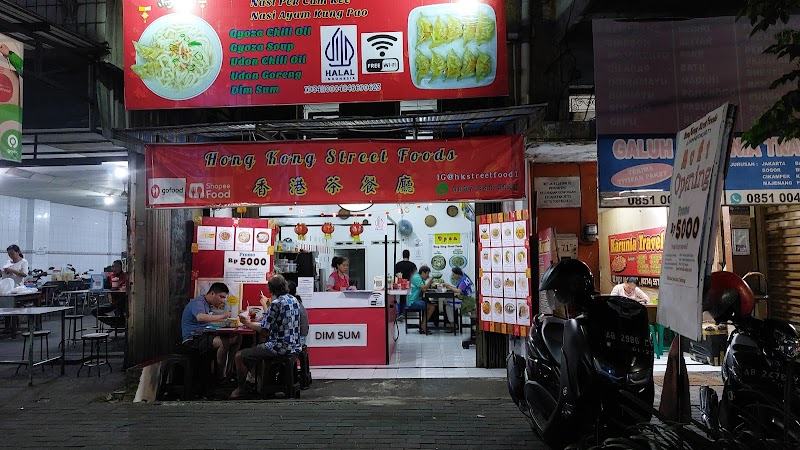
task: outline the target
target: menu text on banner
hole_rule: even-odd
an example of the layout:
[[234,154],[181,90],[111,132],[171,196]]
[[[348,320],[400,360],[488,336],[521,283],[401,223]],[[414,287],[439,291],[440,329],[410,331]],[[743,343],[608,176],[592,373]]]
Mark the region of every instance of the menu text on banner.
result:
[[706,277],[710,275],[717,224],[717,218],[725,173],[729,158],[731,130],[735,113],[735,106],[725,104],[683,130],[677,135],[677,148],[670,190],[671,197],[661,271],[658,316],[658,322],[691,339],[699,340],[702,326],[702,301]]

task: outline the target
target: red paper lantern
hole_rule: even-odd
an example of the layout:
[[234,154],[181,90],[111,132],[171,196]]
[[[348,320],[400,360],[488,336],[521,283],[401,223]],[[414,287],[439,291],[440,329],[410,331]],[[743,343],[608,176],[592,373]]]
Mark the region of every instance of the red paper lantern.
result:
[[362,224],[355,222],[350,227],[350,233],[353,238],[354,242],[360,242],[360,239],[359,235],[363,233],[364,229]]
[[332,234],[334,230],[334,227],[331,222],[325,222],[322,226],[321,230],[324,234],[324,238],[329,241],[332,237]]
[[298,223],[294,228],[295,233],[298,235],[298,239],[299,241],[306,240],[305,236],[308,232],[308,227],[303,223]]

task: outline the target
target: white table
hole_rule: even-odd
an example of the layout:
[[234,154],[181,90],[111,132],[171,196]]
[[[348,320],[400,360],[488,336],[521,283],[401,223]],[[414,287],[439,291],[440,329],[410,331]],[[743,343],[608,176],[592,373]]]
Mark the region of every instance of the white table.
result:
[[[6,364],[27,365],[28,368],[29,386],[33,385],[33,367],[48,363],[61,359],[61,375],[65,374],[65,350],[66,346],[64,341],[65,335],[65,312],[72,308],[65,306],[63,307],[42,307],[20,308],[0,308],[0,317],[11,317],[28,316],[28,328],[30,341],[27,348],[28,360],[10,360],[0,361],[0,364]],[[33,355],[34,339],[33,330],[34,332],[33,319],[47,314],[60,312],[61,318],[61,355],[56,357],[47,359],[34,363]]]
[[[77,314],[77,307],[78,309],[77,300],[78,296],[83,295],[87,297],[86,303],[89,303],[88,297],[92,295],[105,295],[110,294],[114,292],[125,292],[123,291],[115,291],[106,289],[96,290],[87,290],[82,290],[66,291],[62,292],[67,296],[67,305],[70,305],[73,300],[72,295],[77,296],[74,300],[73,306]],[[85,314],[85,310],[86,304],[84,304],[81,310],[81,314]]]

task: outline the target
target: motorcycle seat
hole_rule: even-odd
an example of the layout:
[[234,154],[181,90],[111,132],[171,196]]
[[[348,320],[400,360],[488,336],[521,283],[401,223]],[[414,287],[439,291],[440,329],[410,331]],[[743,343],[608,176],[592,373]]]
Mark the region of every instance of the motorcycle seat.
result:
[[543,318],[541,328],[540,326],[541,337],[554,361],[559,365],[561,364],[563,348],[563,332],[566,320],[555,316],[547,316]]

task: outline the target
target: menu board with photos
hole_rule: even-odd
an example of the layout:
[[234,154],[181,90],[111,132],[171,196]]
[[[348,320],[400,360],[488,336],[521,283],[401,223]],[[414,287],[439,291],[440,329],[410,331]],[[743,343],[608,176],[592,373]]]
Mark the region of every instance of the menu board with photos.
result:
[[192,279],[195,297],[206,293],[212,282],[224,282],[230,290],[225,308],[231,311],[234,315],[250,306],[259,305],[260,292],[267,292],[267,282],[272,273],[274,253],[274,235],[270,220],[260,219],[202,217],[195,221],[195,240],[192,246]]
[[520,336],[526,336],[532,319],[530,278],[531,274],[530,265],[528,210],[522,210],[478,216],[477,221],[480,259],[479,270],[479,306],[482,330]]

